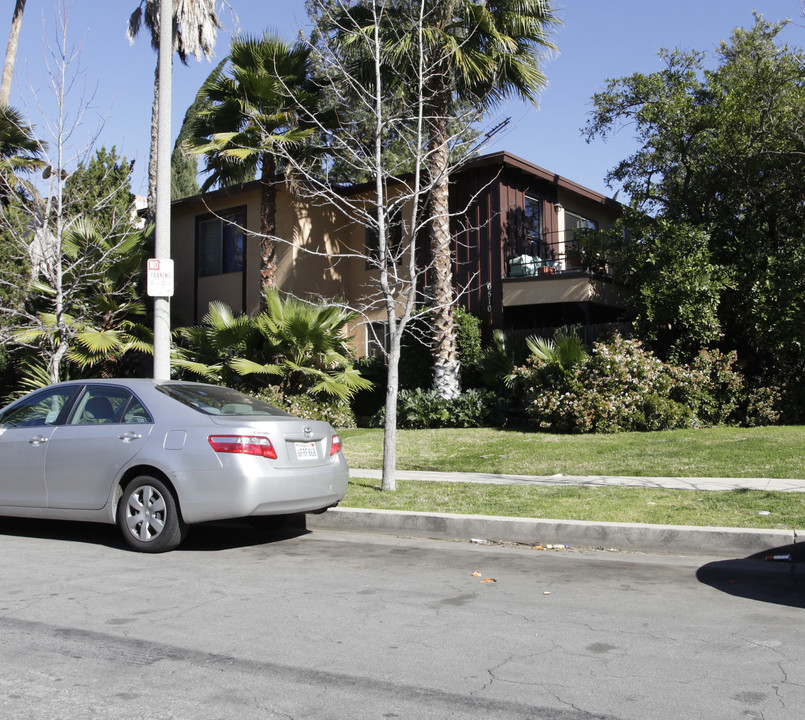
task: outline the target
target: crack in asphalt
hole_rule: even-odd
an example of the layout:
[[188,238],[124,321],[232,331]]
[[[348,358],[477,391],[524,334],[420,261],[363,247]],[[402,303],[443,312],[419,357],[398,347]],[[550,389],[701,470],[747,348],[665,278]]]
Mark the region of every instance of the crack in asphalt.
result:
[[[479,698],[475,695],[464,695],[437,689],[335,672],[293,666],[275,662],[241,658],[234,655],[197,650],[190,648],[109,634],[96,631],[54,625],[42,622],[3,617],[0,621],[0,627],[42,638],[63,640],[79,646],[83,657],[91,656],[97,659],[109,660],[128,666],[132,664],[149,665],[164,661],[186,663],[204,668],[275,677],[283,680],[320,688],[325,687],[346,689],[360,687],[375,694],[428,706],[437,703],[453,710],[466,710],[475,713],[506,714],[501,716],[531,720],[536,716],[556,720],[618,720],[615,716],[591,713],[577,708],[570,710],[552,707],[536,706],[508,700]],[[59,653],[71,652],[60,648]],[[557,702],[567,703],[558,698]]]

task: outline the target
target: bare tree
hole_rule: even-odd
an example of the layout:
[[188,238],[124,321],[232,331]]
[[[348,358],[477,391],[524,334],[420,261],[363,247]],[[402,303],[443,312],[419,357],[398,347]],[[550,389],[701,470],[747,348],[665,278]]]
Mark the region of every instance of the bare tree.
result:
[[[65,359],[70,356],[77,367],[135,347],[146,351],[148,342],[127,332],[126,316],[145,312],[137,294],[137,273],[124,271],[136,256],[141,243],[130,204],[113,211],[122,194],[129,197],[129,164],[121,175],[115,166],[95,177],[91,190],[92,198],[82,203],[78,186],[68,202],[64,184],[75,169],[85,167],[93,152],[93,141],[76,148],[85,112],[91,100],[83,95],[79,53],[68,44],[66,14],[59,8],[59,37],[46,48],[49,79],[56,106],[55,116],[42,115],[49,142],[39,142],[46,184],[42,191],[32,182],[4,182],[0,230],[16,247],[19,268],[29,268],[29,277],[2,276],[0,286],[27,285],[28,297],[25,304],[2,304],[0,314],[8,318],[12,343],[36,350],[36,360],[28,367],[31,382],[55,382],[62,378]],[[93,223],[87,216],[105,215],[102,223]]]
[[[374,0],[360,3],[356,13],[348,3],[313,0],[314,10],[319,13],[322,32],[316,43],[319,96],[328,100],[328,108],[311,111],[308,102],[297,103],[299,122],[314,130],[319,142],[305,152],[290,144],[276,147],[295,195],[310,205],[325,208],[339,217],[332,234],[323,238],[309,238],[295,250],[325,257],[329,263],[342,263],[356,272],[370,269],[360,297],[348,304],[330,301],[360,315],[370,328],[382,318],[385,334],[376,344],[388,364],[382,489],[396,490],[397,405],[401,341],[416,311],[432,312],[439,308],[427,294],[427,282],[434,261],[423,261],[422,243],[427,244],[430,210],[428,203],[436,183],[427,170],[432,154],[427,137],[428,87],[439,68],[428,64],[426,37],[428,5],[424,0],[408,4],[408,16],[403,18],[398,8],[393,18],[386,15],[385,3]],[[328,169],[336,164],[372,181],[363,185],[349,187],[329,182]],[[403,61],[407,66],[406,76],[412,79],[401,93],[396,76]],[[405,161],[401,166],[398,153],[389,151],[392,139],[398,152],[401,143],[405,145]],[[394,41],[395,28],[406,35],[406,45]],[[366,238],[355,239],[354,228],[366,228]],[[446,126],[460,126],[452,116]],[[444,141],[459,142],[460,133]],[[411,27],[417,40],[411,43]],[[478,118],[464,118],[465,124]]]
[[16,0],[7,47],[2,76],[0,83],[0,108],[8,107],[10,99],[11,87],[18,46],[23,16],[26,0]]

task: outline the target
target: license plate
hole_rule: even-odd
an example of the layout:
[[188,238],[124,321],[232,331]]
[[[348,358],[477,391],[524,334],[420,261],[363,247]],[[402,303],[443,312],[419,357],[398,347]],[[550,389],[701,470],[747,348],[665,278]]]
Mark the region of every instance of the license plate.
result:
[[296,453],[297,460],[304,460],[317,459],[318,457],[316,442],[304,443],[300,443],[295,443]]

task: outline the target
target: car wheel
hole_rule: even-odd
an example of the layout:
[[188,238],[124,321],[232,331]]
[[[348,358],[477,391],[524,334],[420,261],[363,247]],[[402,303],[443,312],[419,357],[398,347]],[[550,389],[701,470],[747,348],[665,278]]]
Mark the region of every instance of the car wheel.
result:
[[186,533],[186,526],[179,513],[176,500],[171,490],[159,479],[149,476],[140,476],[135,478],[124,488],[117,507],[117,522],[126,542],[137,551],[155,553],[171,550],[180,544]]

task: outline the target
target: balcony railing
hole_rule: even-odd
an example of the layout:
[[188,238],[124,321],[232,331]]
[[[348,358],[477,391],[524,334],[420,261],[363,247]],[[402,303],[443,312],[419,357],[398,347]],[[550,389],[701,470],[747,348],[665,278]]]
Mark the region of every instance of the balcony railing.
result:
[[513,278],[522,277],[549,277],[565,274],[587,274],[608,277],[613,273],[605,253],[600,247],[593,249],[581,247],[575,243],[555,243],[533,242],[528,249],[519,253],[515,250],[507,260],[507,277]]

